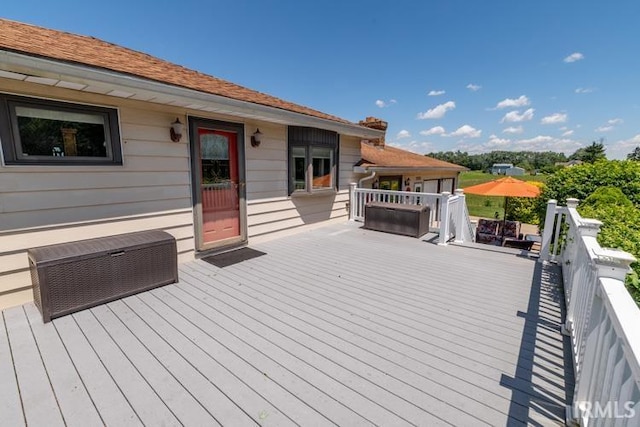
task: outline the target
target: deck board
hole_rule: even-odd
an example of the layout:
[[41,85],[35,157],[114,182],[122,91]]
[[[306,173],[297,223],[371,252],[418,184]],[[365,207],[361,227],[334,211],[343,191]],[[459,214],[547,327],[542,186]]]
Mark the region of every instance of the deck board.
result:
[[55,392],[58,404],[64,416],[65,425],[70,426],[87,427],[105,425],[99,414],[64,347],[52,324],[43,324],[41,316],[35,306],[27,304],[24,308],[44,363],[48,372],[52,387]]
[[106,425],[123,426],[142,426],[141,421],[101,361],[85,337],[72,316],[65,316],[52,322],[75,366],[102,419]]
[[11,345],[16,375],[21,394],[22,406],[25,414],[25,418],[28,425],[64,426],[64,420],[55,395],[51,386],[49,378],[44,366],[36,343],[32,333],[23,307],[17,307],[3,311],[7,327],[7,334]]
[[422,240],[364,230],[352,223],[329,226],[251,246],[267,254],[220,268],[201,260],[181,265],[180,282],[42,324],[33,304],[5,311],[0,326],[0,375],[9,379],[0,383],[0,406],[15,425],[57,425],[98,425],[345,425],[422,426],[445,425],[546,425],[562,423],[567,391],[573,385],[563,357],[565,349],[559,330],[563,313],[554,271],[528,258],[459,246],[440,247]]
[[17,380],[13,362],[12,352],[10,347],[3,314],[0,318],[0,377],[3,381],[0,381],[0,413],[7,424],[15,426],[26,425]]

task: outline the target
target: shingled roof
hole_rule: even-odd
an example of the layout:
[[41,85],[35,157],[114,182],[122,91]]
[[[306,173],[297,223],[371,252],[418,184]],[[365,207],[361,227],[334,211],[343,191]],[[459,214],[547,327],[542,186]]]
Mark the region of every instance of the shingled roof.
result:
[[192,70],[149,55],[94,38],[40,27],[4,19],[0,19],[0,49],[17,53],[102,69],[211,94],[289,111],[346,124],[353,124],[346,120],[299,105],[211,76]]
[[362,160],[356,165],[364,167],[410,168],[411,169],[423,168],[427,169],[429,168],[455,170],[468,170],[465,167],[401,149],[386,145],[382,146],[376,146],[362,141],[361,146],[361,154]]

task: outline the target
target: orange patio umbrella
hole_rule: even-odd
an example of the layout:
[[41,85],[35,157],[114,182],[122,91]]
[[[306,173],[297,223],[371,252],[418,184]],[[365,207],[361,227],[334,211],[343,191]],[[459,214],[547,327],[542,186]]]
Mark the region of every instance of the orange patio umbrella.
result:
[[[510,177],[505,177],[496,180],[464,188],[464,192],[468,194],[491,196],[500,196],[505,197],[504,220],[506,222],[506,216],[508,197],[537,197],[540,193],[540,188],[532,184]],[[504,232],[504,225],[503,227],[503,234]]]
[[537,197],[540,193],[540,188],[532,184],[510,177],[505,177],[500,179],[464,188],[464,193],[489,196],[516,197]]

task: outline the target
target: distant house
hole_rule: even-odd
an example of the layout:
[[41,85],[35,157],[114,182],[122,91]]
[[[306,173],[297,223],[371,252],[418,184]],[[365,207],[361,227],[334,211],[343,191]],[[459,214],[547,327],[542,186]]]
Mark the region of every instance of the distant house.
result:
[[460,172],[469,170],[462,166],[447,162],[394,147],[386,146],[382,140],[373,142],[361,142],[361,159],[354,167],[353,172],[362,178],[359,182],[361,187],[391,190],[437,193],[445,191],[453,192],[457,186]]
[[583,163],[581,160],[571,160],[567,162],[556,162],[555,165],[557,167],[570,167],[580,165]]
[[505,175],[507,170],[514,167],[514,165],[510,163],[496,163],[491,167],[490,172],[495,175]]

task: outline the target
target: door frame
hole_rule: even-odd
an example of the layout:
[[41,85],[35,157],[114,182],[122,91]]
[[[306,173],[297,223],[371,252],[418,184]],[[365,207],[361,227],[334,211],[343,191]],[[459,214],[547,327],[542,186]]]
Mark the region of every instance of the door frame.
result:
[[[188,116],[190,150],[192,201],[194,220],[194,236],[196,253],[227,248],[246,244],[248,239],[247,224],[246,189],[245,131],[243,123],[236,123],[198,117]],[[225,239],[209,243],[205,243],[203,239],[203,220],[201,184],[202,185],[200,155],[200,147],[197,129],[202,128],[237,133],[237,139],[238,184],[240,231],[240,236]]]

